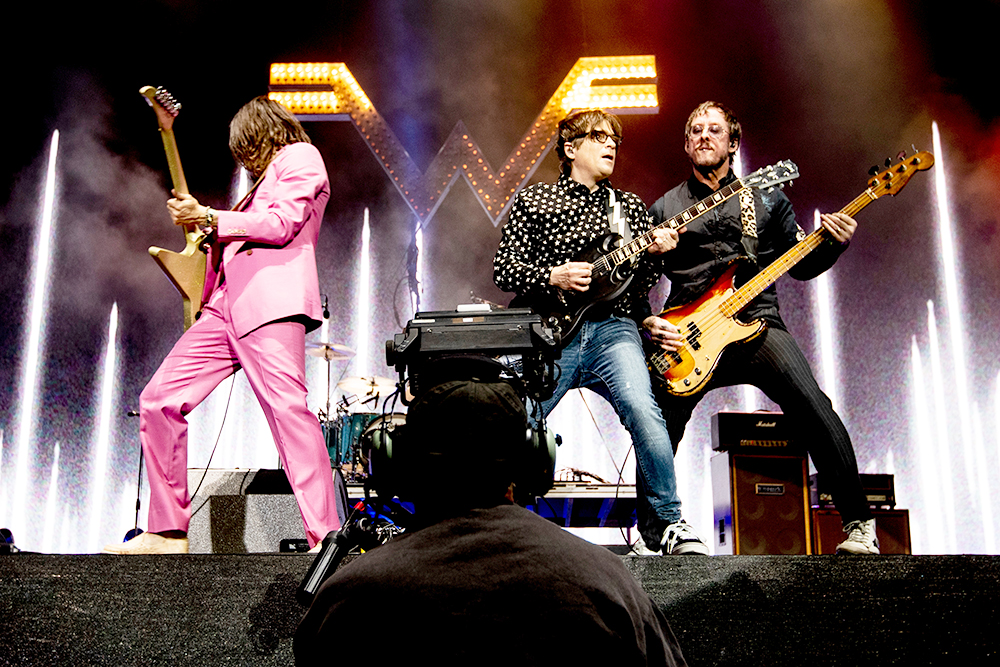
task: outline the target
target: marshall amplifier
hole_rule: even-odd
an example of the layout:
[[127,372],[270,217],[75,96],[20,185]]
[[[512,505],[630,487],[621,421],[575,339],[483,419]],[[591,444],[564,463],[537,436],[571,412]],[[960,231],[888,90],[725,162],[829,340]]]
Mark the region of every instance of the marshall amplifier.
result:
[[762,454],[804,456],[806,452],[803,446],[791,436],[787,419],[781,412],[721,412],[711,415],[712,446],[715,451],[738,450],[743,453],[758,453]]
[[808,497],[806,482],[807,464],[805,456],[741,454],[735,449],[717,454],[711,458],[711,468],[714,508],[714,554],[719,555],[767,554],[778,555],[811,554],[811,545]]
[[713,450],[720,452],[711,459],[715,527],[714,540],[715,554],[781,554],[811,554],[811,532],[807,478],[807,459],[805,449],[791,437],[786,416],[778,412],[719,412],[711,416]]
[[[863,490],[871,507],[878,508],[894,509],[896,504],[894,489],[894,476],[890,474],[861,474],[860,477]],[[830,491],[823,483],[823,478],[818,472],[809,476],[809,483],[810,501],[812,506],[827,509],[835,509]]]

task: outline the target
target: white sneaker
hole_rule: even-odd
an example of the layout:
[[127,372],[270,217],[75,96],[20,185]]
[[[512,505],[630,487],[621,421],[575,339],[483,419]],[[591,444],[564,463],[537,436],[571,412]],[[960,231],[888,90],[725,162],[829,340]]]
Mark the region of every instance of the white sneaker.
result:
[[653,556],[660,555],[660,550],[655,551],[647,547],[643,539],[640,537],[636,542],[631,545],[632,552],[639,556]]
[[880,554],[879,545],[875,528],[875,519],[870,519],[866,521],[853,521],[845,526],[844,531],[849,534],[845,541],[838,545],[836,549],[836,554],[865,554],[876,555]]
[[175,538],[165,537],[155,533],[145,532],[124,543],[115,543],[104,546],[101,553],[121,555],[183,554],[188,554],[188,538]]
[[709,555],[709,548],[683,519],[675,523],[671,524],[665,529],[661,542],[662,555]]

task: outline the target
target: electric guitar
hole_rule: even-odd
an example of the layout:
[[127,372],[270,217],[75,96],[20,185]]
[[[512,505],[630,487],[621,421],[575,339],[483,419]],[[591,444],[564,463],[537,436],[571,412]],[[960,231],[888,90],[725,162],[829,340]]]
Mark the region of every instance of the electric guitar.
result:
[[573,261],[590,263],[592,267],[591,282],[586,291],[556,289],[554,294],[527,295],[515,298],[511,303],[511,307],[527,305],[531,307],[558,336],[560,347],[568,343],[579,328],[587,311],[599,304],[613,301],[626,290],[633,276],[634,259],[654,243],[653,231],[657,229],[680,229],[746,188],[753,188],[770,191],[800,176],[795,163],[785,160],[759,170],[728,185],[624,245],[620,234],[608,233],[596,239],[575,257]]
[[[184,330],[192,325],[201,309],[206,267],[206,254],[200,249],[207,236],[194,224],[183,226],[187,246],[179,253],[157,247],[150,247],[148,251],[180,294],[184,305]],[[156,114],[174,190],[182,194],[189,193],[183,172],[172,127],[181,105],[163,88],[146,86],[139,90]]]
[[[762,333],[767,325],[762,319],[744,324],[735,318],[754,299],[830,236],[822,226],[795,245],[737,290],[734,284],[734,275],[742,262],[735,260],[705,294],[692,303],[667,309],[659,315],[679,328],[685,340],[678,351],[665,351],[659,348],[647,357],[648,368],[671,395],[688,396],[700,391],[712,375],[722,353],[729,345],[749,341]],[[853,217],[870,203],[883,196],[897,194],[917,171],[929,170],[935,162],[930,152],[920,152],[872,178],[867,189],[840,211]]]

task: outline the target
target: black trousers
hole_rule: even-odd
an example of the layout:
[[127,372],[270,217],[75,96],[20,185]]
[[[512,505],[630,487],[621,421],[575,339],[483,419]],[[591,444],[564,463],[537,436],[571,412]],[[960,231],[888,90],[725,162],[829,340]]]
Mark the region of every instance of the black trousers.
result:
[[[769,325],[762,335],[747,343],[732,346],[725,351],[715,372],[703,391],[688,397],[677,397],[666,392],[657,380],[653,380],[653,391],[664,417],[675,452],[695,408],[703,397],[714,388],[746,384],[755,386],[779,406],[790,422],[792,435],[804,443],[818,473],[822,475],[845,525],[851,521],[872,519],[872,514],[861,485],[855,453],[847,430],[832,406],[832,402],[820,388],[804,355],[793,337],[784,329]],[[637,502],[638,528],[648,546],[653,549],[661,537],[646,519],[649,513],[642,502]],[[637,486],[642,484],[641,476],[637,473]]]

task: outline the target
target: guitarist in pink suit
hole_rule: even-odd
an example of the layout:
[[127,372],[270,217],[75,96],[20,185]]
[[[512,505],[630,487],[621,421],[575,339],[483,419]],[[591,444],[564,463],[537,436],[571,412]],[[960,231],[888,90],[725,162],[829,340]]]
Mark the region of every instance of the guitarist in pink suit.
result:
[[[773,284],[742,310],[737,318],[744,323],[762,319],[768,324],[763,333],[750,341],[726,348],[712,377],[701,392],[686,396],[673,395],[655,380],[653,387],[675,448],[699,400],[712,388],[742,384],[753,384],[779,405],[801,435],[818,472],[831,484],[834,500],[843,520],[847,537],[837,548],[838,553],[879,554],[874,519],[861,485],[854,450],[847,430],[813,376],[809,364],[780,317],[776,291]],[[746,262],[736,274],[737,288],[806,236],[796,221],[790,202],[779,190],[765,194],[752,190],[753,198],[733,198],[688,225],[675,251],[663,256],[663,269],[672,286],[665,308],[688,304],[702,297],[735,259]],[[709,101],[698,106],[690,115],[685,128],[685,150],[692,165],[692,176],[657,200],[649,209],[657,225],[736,179],[731,161],[740,144],[741,126],[734,114],[722,104]],[[830,236],[790,271],[793,278],[809,280],[831,267],[845,250],[855,230],[857,222],[843,213],[821,215],[821,223]],[[678,350],[682,339],[676,327],[661,317],[649,316],[643,322],[645,336],[664,350]],[[640,507],[640,525],[649,510]]]
[[167,205],[175,225],[199,225],[214,237],[206,274],[204,306],[196,322],[181,337],[141,394],[140,439],[146,459],[151,492],[147,532],[125,543],[105,546],[104,553],[125,554],[187,553],[190,503],[187,486],[187,416],[220,382],[242,368],[265,413],[283,465],[300,508],[310,548],[339,526],[331,466],[318,419],[306,406],[304,335],[320,326],[321,310],[314,250],[331,190],[324,162],[295,117],[281,104],[259,96],[240,109],[230,123],[230,148],[236,160],[258,181],[252,194],[237,211],[215,211],[188,195],[176,193]]

